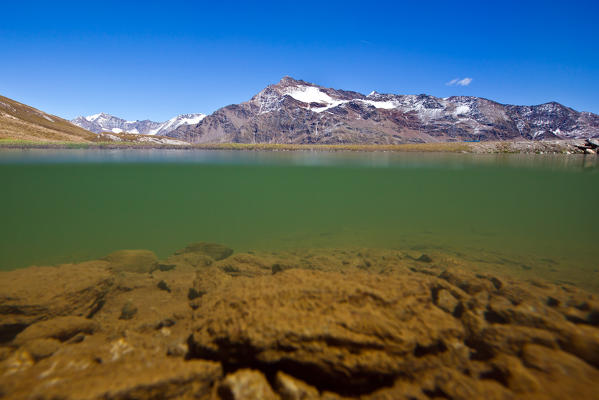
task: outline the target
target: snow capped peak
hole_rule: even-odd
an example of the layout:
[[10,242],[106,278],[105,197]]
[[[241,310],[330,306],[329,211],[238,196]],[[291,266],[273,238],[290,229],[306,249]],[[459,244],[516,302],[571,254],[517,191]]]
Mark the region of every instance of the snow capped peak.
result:
[[375,96],[379,94],[377,91],[373,90],[373,91],[369,93],[367,97],[370,97]]
[[98,113],[93,115],[84,117],[86,120],[91,122],[96,120],[100,118],[101,117],[108,117],[108,115],[104,113]]
[[151,130],[148,134],[157,135],[162,135],[172,131],[183,125],[194,125],[198,124],[198,123],[207,116],[204,114],[199,113],[197,114],[185,114],[174,117],[167,121],[161,124],[155,129]]
[[167,121],[163,122],[156,122],[148,120],[140,121],[125,120],[105,113],[101,113],[83,117],[78,117],[70,122],[74,124],[96,133],[106,132],[121,133],[128,133],[154,135],[165,135],[183,125],[196,125],[206,116],[203,114],[185,114],[174,117]]

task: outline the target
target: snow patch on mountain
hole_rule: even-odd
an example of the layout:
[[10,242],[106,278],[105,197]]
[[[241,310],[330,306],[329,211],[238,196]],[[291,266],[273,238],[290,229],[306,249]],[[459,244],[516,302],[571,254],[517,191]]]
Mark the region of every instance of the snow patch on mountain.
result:
[[[288,89],[282,93],[291,97],[301,102],[309,104],[311,105],[307,108],[314,112],[319,113],[344,104],[354,101],[359,102],[383,109],[392,109],[397,108],[398,104],[393,101],[383,101],[356,99],[349,100],[345,99],[337,99],[332,97],[317,87],[313,86],[297,86],[288,88]],[[373,96],[377,92],[373,92],[368,96]],[[318,105],[311,106],[315,103]]]
[[322,103],[331,104],[336,103],[334,99],[316,87],[310,86],[301,86],[292,88],[284,93],[288,95],[299,101],[306,103]]
[[364,100],[358,100],[360,101],[367,104],[374,106],[375,108],[388,109],[394,109],[398,107],[397,103],[393,101],[384,101]]

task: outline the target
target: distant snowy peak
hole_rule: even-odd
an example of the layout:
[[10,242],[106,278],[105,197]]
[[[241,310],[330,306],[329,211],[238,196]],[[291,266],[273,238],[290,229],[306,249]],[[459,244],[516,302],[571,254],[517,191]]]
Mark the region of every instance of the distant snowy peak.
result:
[[109,117],[109,115],[102,113],[98,113],[100,114],[96,114],[89,116],[83,118],[89,122],[93,122],[97,120],[102,117]]
[[182,114],[171,119],[165,122],[161,123],[159,128],[148,134],[162,135],[172,131],[183,125],[195,125],[199,123],[203,119],[207,116],[203,114]]
[[120,133],[127,133],[163,136],[184,125],[196,125],[206,116],[200,113],[196,114],[185,114],[177,116],[165,122],[156,122],[148,120],[138,121],[129,121],[104,113],[100,113],[84,117],[80,116],[70,121],[76,125],[95,133],[107,132]]
[[264,113],[274,111],[284,107],[282,103],[287,96],[303,104],[298,105],[302,108],[318,113],[332,109],[336,107],[353,103],[374,106],[375,108],[386,109],[398,108],[399,104],[391,99],[383,98],[379,99],[380,95],[374,91],[369,95],[365,96],[359,93],[326,88],[306,82],[288,77],[284,77],[278,84],[269,86],[258,94],[250,101],[260,106],[260,113]]

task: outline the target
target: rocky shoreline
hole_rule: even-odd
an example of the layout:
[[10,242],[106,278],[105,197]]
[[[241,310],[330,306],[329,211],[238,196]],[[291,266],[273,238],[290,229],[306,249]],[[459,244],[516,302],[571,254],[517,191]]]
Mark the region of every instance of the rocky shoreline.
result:
[[193,150],[280,151],[348,151],[371,152],[430,152],[453,153],[496,154],[510,153],[521,154],[562,154],[567,155],[574,154],[597,155],[597,139],[566,139],[568,140],[518,141],[447,142],[427,143],[411,143],[391,145],[380,145],[376,144],[368,145],[346,144],[327,145],[313,144],[267,144],[227,143],[201,144],[166,144],[154,142],[50,142],[39,142],[12,140],[0,141],[0,149],[95,149],[99,150],[132,149]]
[[481,269],[440,254],[378,249],[333,249],[239,253],[219,244],[195,243],[161,261],[148,250],[122,250],[99,260],[48,267],[32,267],[0,273],[0,397],[8,399],[385,399],[518,399],[592,399],[599,393],[599,299],[597,295],[568,284],[522,279]]

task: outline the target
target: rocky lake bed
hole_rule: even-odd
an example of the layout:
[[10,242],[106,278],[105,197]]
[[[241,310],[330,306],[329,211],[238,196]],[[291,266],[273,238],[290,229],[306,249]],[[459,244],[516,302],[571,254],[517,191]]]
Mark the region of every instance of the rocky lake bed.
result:
[[476,257],[468,257],[442,250],[345,248],[236,252],[223,245],[202,242],[191,244],[161,261],[149,250],[121,250],[97,260],[53,266],[34,266],[0,273],[0,397],[8,399],[330,399],[356,398],[371,399],[512,399],[595,398],[599,392],[599,298],[588,274],[570,274],[566,283],[548,260],[533,266],[534,274],[519,263],[483,263]]

